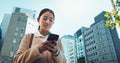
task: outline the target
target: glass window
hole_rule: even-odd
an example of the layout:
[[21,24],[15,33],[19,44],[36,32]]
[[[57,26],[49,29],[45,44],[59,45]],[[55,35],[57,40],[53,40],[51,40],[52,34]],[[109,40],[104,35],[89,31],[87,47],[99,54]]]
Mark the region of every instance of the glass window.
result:
[[16,43],[16,38],[14,38],[13,41],[13,43]]
[[15,51],[15,48],[13,44],[11,47],[12,52],[14,49]]
[[21,30],[21,32],[24,32],[24,27],[22,27]]
[[16,31],[20,30],[18,29],[20,28],[16,27]]
[[14,34],[15,38],[17,36],[17,32],[15,32]]
[[21,21],[22,19],[22,17],[20,15],[17,19],[17,21]]
[[18,13],[20,12],[20,8],[15,8],[15,12]]
[[23,37],[23,33],[21,33],[20,36],[21,39]]
[[14,55],[12,51],[10,51],[10,57],[13,57]]

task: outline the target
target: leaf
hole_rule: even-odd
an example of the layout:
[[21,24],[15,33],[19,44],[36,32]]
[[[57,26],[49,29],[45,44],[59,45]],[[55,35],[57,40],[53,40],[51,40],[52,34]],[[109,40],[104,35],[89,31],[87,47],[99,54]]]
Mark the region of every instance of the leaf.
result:
[[120,21],[116,21],[116,23],[118,27],[119,29],[120,27]]
[[111,17],[109,12],[107,12],[103,15],[108,19],[112,18]]

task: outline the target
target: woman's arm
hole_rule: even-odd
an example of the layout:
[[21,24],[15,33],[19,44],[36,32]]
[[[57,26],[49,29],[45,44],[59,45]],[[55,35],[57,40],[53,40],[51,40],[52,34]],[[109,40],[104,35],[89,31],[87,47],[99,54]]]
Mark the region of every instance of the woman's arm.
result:
[[34,46],[30,48],[29,49],[30,41],[31,34],[26,34],[28,35],[25,35],[21,41],[19,48],[14,58],[14,63],[31,63],[35,60],[42,57],[42,56],[39,52],[39,45]]
[[63,49],[62,45],[61,40],[58,40],[58,42],[57,47],[58,47],[60,52],[58,56],[53,57],[53,59],[54,59],[56,63],[66,63],[66,58],[65,58]]

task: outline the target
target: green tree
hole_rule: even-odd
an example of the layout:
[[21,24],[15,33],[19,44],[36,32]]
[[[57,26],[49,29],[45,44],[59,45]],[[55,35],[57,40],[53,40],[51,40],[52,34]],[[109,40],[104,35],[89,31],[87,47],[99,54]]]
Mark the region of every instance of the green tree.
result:
[[105,24],[105,27],[108,28],[114,29],[116,27],[120,28],[120,16],[119,12],[120,8],[119,10],[120,4],[120,0],[116,0],[116,2],[115,2],[112,0],[111,1],[111,2],[113,6],[113,11],[111,12],[106,12],[104,16],[108,19],[107,20]]

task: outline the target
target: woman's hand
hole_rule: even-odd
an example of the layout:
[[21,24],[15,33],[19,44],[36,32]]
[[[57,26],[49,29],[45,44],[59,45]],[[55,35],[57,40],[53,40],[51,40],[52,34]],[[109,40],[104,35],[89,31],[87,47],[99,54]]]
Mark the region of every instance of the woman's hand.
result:
[[51,52],[53,54],[55,54],[58,50],[57,46],[56,45],[56,41],[47,41],[43,42],[43,43],[39,45],[39,52],[41,53],[47,50]]

